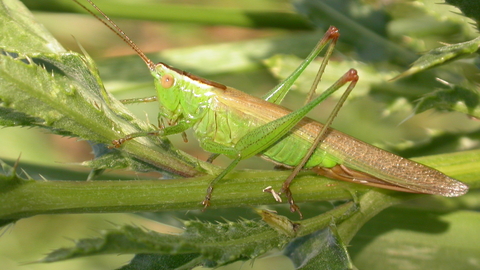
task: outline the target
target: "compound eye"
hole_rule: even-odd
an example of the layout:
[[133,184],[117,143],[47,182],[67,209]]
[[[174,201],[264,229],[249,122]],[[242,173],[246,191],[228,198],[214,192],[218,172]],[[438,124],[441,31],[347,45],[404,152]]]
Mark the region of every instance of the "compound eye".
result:
[[173,86],[175,82],[175,78],[171,75],[169,74],[165,74],[161,79],[161,86],[166,89],[167,89]]

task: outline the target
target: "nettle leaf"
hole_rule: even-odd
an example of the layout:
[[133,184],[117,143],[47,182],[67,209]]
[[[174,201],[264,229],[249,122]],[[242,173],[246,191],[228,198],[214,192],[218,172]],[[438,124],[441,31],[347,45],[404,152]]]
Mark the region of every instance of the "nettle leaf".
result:
[[[32,54],[20,56],[4,51],[4,55],[0,55],[0,84],[1,88],[0,93],[3,107],[11,109],[37,119],[43,119],[41,126],[63,135],[67,132],[72,135],[99,142],[109,142],[111,138],[117,137],[114,131],[107,132],[104,127],[112,126],[112,120],[119,117],[111,110],[109,110],[103,98],[99,87],[85,87],[86,85],[93,86],[96,79],[89,71],[80,55],[74,53],[52,54]],[[105,126],[100,128],[94,124]],[[41,125],[37,120],[36,125]],[[100,134],[110,134],[105,136]]]
[[42,123],[44,119],[32,117],[24,113],[16,111],[10,108],[0,107],[0,126],[8,127],[17,126],[36,126],[43,127]]
[[449,83],[444,81],[441,81],[446,87],[432,92],[422,97],[418,102],[414,112],[417,114],[432,108],[436,108],[446,110],[454,110],[474,117],[478,119],[480,118],[480,96],[476,88],[476,87],[470,85],[466,87]]
[[445,2],[451,5],[458,7],[462,12],[466,16],[472,18],[477,24],[477,29],[480,24],[480,2],[476,1],[466,0],[446,0]]
[[[282,249],[293,239],[311,234],[328,226],[334,221],[338,223],[343,222],[357,212],[358,208],[354,202],[348,202],[320,215],[298,222],[293,222],[282,216],[278,216],[270,211],[262,210],[257,211],[265,222],[261,221],[243,220],[236,222],[212,223],[197,221],[183,221],[184,231],[179,234],[166,234],[129,225],[102,232],[100,237],[76,240],[74,247],[57,249],[38,262],[53,262],[81,257],[105,254],[133,254],[138,255],[125,269],[189,269],[199,265],[214,267],[231,263],[236,261],[253,259],[273,250]],[[301,244],[290,249],[302,248]],[[324,250],[324,252],[337,252]]]
[[[92,73],[88,59],[76,53],[48,54],[29,54],[21,56],[16,53],[3,51],[0,57],[0,112],[0,123],[4,126],[32,126],[45,128],[55,134],[78,137],[97,142],[110,144],[111,141],[146,128],[146,124],[137,120],[128,112],[124,106],[110,96],[98,82],[98,74]],[[155,138],[149,138],[143,143],[150,144],[149,149],[158,152],[169,153],[177,158],[183,158],[172,150],[162,150],[152,145],[151,141],[157,141],[159,145],[164,145],[165,149],[169,149],[168,141]],[[135,164],[139,161],[132,158],[131,153],[124,153],[125,160],[117,160],[116,163],[123,163],[127,158],[129,163]],[[144,160],[158,155],[151,154],[145,156]],[[126,167],[116,164],[109,168]],[[159,168],[156,164],[152,167]],[[167,162],[172,162],[170,158]]]
[[392,79],[393,80],[405,77],[428,69],[446,64],[459,58],[469,56],[477,52],[479,48],[480,44],[480,37],[466,42],[456,44],[446,45],[442,47],[437,48],[430,51],[425,54],[413,63],[411,68]]
[[0,14],[2,37],[0,59],[0,105],[3,111],[10,112],[1,116],[2,122],[10,126],[15,123],[45,127],[58,134],[76,136],[100,142],[108,142],[119,136],[118,132],[125,128],[134,131],[135,127],[126,128],[129,124],[124,119],[122,124],[115,126],[111,123],[121,123],[122,118],[130,120],[134,119],[122,105],[112,99],[104,89],[91,59],[73,52],[66,52],[50,34],[41,26],[33,20],[31,14],[19,3],[7,1],[0,9]]
[[[114,140],[132,133],[154,129],[146,123],[139,120],[127,110],[125,106],[111,96],[104,88],[93,60],[86,55],[65,51],[46,31],[31,19],[31,15],[21,4],[8,2],[0,7],[0,29],[3,33],[0,48],[0,111],[0,124],[7,126],[32,126],[45,128],[55,134],[79,137],[99,143],[109,144]],[[213,169],[211,165],[202,163],[172,148],[168,140],[152,137],[139,138],[122,149],[133,164],[138,159],[159,169],[186,176],[194,176],[203,173],[205,169],[199,168],[199,164],[209,170]],[[36,45],[31,47],[24,44]]]
[[8,0],[4,0],[0,6],[0,31],[3,35],[0,35],[0,41],[1,47],[5,48],[14,49],[19,52],[24,53],[62,53],[66,51],[41,24],[37,23],[32,15],[28,10],[20,1]]
[[[139,254],[151,254],[150,259],[157,254],[164,258],[168,258],[177,269],[189,269],[194,266],[202,264],[210,267],[222,265],[239,260],[245,260],[257,257],[269,250],[285,246],[289,238],[283,234],[280,234],[263,222],[246,221],[213,224],[197,221],[184,221],[185,231],[179,235],[164,234],[131,226],[124,226],[116,230],[102,232],[102,236],[98,238],[83,239],[76,241],[75,247],[58,249],[48,255],[40,262],[54,262],[73,258],[104,254],[130,253]],[[141,263],[137,260],[131,263],[136,264]],[[155,261],[160,261],[156,257]],[[151,259],[149,263],[153,263]]]

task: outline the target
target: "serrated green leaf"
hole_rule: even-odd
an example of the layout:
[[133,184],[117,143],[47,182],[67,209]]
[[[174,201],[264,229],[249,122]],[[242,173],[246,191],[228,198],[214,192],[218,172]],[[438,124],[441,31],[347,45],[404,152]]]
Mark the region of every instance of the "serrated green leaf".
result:
[[[35,118],[42,119],[42,126],[54,132],[58,130],[62,134],[68,133],[72,135],[99,142],[109,142],[109,136],[115,137],[114,132],[110,131],[110,135],[102,136],[94,123],[111,126],[112,118],[116,118],[115,113],[108,109],[100,94],[99,88],[86,88],[84,83],[89,79],[94,79],[88,71],[81,56],[75,53],[55,54],[34,54],[16,57],[11,57],[7,51],[5,55],[0,55],[0,97],[4,107],[9,108]],[[79,78],[80,84],[68,78]]]
[[65,50],[42,25],[37,23],[34,19],[33,16],[21,2],[12,0],[4,0],[0,6],[0,34],[0,46],[8,50],[15,50],[21,53],[64,53]]
[[318,231],[306,236],[298,238],[291,242],[284,251],[284,254],[292,260],[296,269],[307,270],[327,269],[338,270],[345,270],[352,269],[352,265],[346,247],[341,240],[335,231],[334,227],[330,227],[323,230]]
[[436,108],[446,110],[454,110],[474,117],[478,119],[480,118],[480,96],[476,87],[471,86],[468,88],[461,86],[444,82],[446,87],[432,92],[422,97],[417,104],[415,111],[417,114],[432,108]]
[[[267,251],[285,245],[288,238],[280,234],[262,222],[244,221],[213,224],[196,221],[185,221],[185,231],[179,235],[171,235],[145,230],[131,226],[125,226],[119,229],[101,233],[103,237],[77,240],[75,247],[58,249],[48,255],[40,262],[51,262],[80,257],[103,254],[130,253],[141,253],[171,255],[186,254],[191,257],[195,264],[186,263],[176,269],[190,269],[184,266],[192,267],[200,263],[212,265],[221,265],[240,260],[244,260],[257,257]],[[192,255],[199,254],[200,258]],[[180,259],[184,262],[185,257]]]
[[[0,115],[0,122],[10,126],[15,123],[46,128],[54,133],[62,135],[75,136],[101,143],[110,144],[111,141],[132,133],[151,128],[145,123],[136,119],[121,103],[114,99],[104,89],[94,63],[89,57],[70,52],[44,53],[40,48],[38,52],[29,52],[19,44],[12,42],[11,47],[18,46],[18,48],[12,48],[6,44],[1,43],[0,66],[0,106],[5,113]],[[179,174],[190,176],[202,174],[204,170],[199,168],[199,164],[207,168],[214,169],[211,165],[205,164],[172,149],[168,141],[153,137],[140,139],[141,143],[130,143],[122,149],[133,159],[139,159],[152,165],[157,168]],[[25,39],[34,39],[39,36],[36,24],[30,21],[26,23],[5,23],[1,25],[9,36],[9,40],[21,39],[23,43],[28,43]],[[27,18],[32,16],[24,9],[18,9],[16,15]],[[9,12],[0,13],[0,20],[10,21]],[[36,39],[43,41],[45,47],[53,46],[50,39]],[[19,26],[24,30],[17,32]]]
[[431,68],[443,65],[462,57],[468,56],[477,52],[479,48],[480,44],[480,37],[466,42],[456,44],[448,45],[434,49],[428,52],[421,57],[413,63],[411,68],[392,79],[393,80],[399,79]]
[[[142,265],[150,269],[164,269],[168,265],[172,268],[165,269],[189,269],[198,265],[213,267],[231,263],[240,260],[246,260],[255,258],[273,249],[281,249],[292,239],[297,236],[313,235],[311,233],[327,226],[334,220],[341,222],[356,212],[357,206],[351,202],[344,204],[318,216],[295,223],[282,216],[276,215],[268,211],[260,211],[263,218],[268,220],[268,225],[261,221],[242,220],[238,222],[212,223],[196,221],[184,221],[185,231],[178,235],[164,234],[153,231],[148,231],[132,226],[125,226],[115,230],[102,232],[102,237],[77,240],[75,247],[59,249],[49,254],[40,262],[51,262],[80,257],[102,254],[129,253],[142,254],[124,269],[139,269]],[[325,259],[325,254],[338,254],[330,236],[328,245],[324,245],[321,258]],[[299,245],[291,245],[289,253],[304,252],[309,248],[304,245]],[[279,225],[284,227],[285,223],[293,231],[287,234],[284,229],[279,230]],[[310,244],[319,245],[316,239],[315,242]],[[298,241],[303,243],[303,238]]]
[[8,127],[15,126],[41,126],[42,119],[32,117],[28,115],[14,110],[9,108],[1,107],[0,108],[0,126]]
[[445,2],[451,5],[453,5],[459,8],[465,15],[466,16],[472,18],[477,24],[477,28],[479,28],[480,22],[480,2],[476,1],[466,0],[446,0]]

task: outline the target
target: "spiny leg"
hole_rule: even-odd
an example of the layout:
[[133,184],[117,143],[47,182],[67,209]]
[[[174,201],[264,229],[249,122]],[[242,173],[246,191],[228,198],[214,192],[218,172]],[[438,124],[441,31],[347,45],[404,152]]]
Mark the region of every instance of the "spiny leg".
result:
[[[331,25],[322,38],[317,44],[316,46],[304,60],[297,68],[296,70],[283,81],[262,97],[265,100],[275,104],[280,104],[284,98],[291,88],[294,83],[301,74],[307,67],[319,54],[329,42],[331,42],[323,59],[317,76],[319,81],[329,60],[338,39],[340,35],[338,29]],[[311,89],[309,94],[309,98],[305,104],[309,102],[315,91],[315,88]],[[318,81],[316,84],[318,85]]]
[[[355,86],[359,78],[355,69],[351,69],[338,80],[332,87],[337,89],[341,87],[346,83],[350,82],[347,88],[339,100],[337,104],[329,116],[323,127],[305,155],[302,159],[300,163],[296,166],[292,172],[283,184],[280,192],[285,194],[290,205],[291,212],[297,211],[302,219],[303,217],[298,207],[295,203],[290,188],[289,188],[291,183],[295,177],[308,161],[313,153],[318,147],[326,135],[328,130],[348,96],[351,92]],[[319,82],[317,79],[317,77],[322,74],[318,73],[313,85],[311,89],[316,88]]]

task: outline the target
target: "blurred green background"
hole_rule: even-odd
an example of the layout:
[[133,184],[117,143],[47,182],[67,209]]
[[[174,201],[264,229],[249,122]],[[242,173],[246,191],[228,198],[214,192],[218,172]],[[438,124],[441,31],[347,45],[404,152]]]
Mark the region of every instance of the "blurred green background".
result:
[[[412,105],[406,97],[385,102],[385,95],[359,97],[349,102],[342,110],[332,126],[337,129],[370,143],[383,147],[407,157],[457,151],[478,147],[478,132],[480,124],[459,113],[428,111],[402,122],[412,115]],[[72,245],[72,239],[98,235],[99,230],[112,228],[113,224],[135,223],[156,230],[169,232],[174,229],[132,214],[92,214],[88,215],[71,215],[39,216],[21,220],[14,225],[3,229],[0,241],[0,260],[4,269],[113,269],[128,262],[132,255],[110,256],[100,256],[51,264],[25,264],[36,260],[51,249]],[[115,73],[115,59],[107,59],[121,56],[132,55],[133,51],[109,30],[90,15],[44,11],[33,11],[37,19],[69,50],[80,51],[78,43],[99,63],[101,75],[106,75],[106,88],[119,98],[150,96],[154,94],[153,83],[149,82],[149,73],[139,58],[132,57],[132,74]],[[225,42],[236,44],[241,48],[245,41],[309,34],[312,30],[291,30],[271,28],[259,29],[231,26],[178,22],[155,22],[112,18],[145,53],[163,51],[162,57],[176,57],[184,52],[203,51]],[[85,177],[89,170],[74,164],[92,158],[90,147],[86,142],[47,134],[40,130],[21,128],[0,129],[0,141],[7,141],[0,153],[0,158],[11,162],[21,156],[20,162],[73,169],[80,172],[79,177]],[[454,43],[466,40],[471,33],[452,34],[460,31],[451,20],[435,20],[435,15],[423,17],[423,24],[416,14],[409,14],[418,20],[395,17],[395,12],[382,10],[382,1],[364,1],[369,3],[362,11],[370,13],[372,9],[389,15],[388,34],[392,40],[408,33],[415,37],[403,42],[412,50],[425,51],[439,46],[438,41]],[[243,67],[233,72],[206,72],[202,75],[256,96],[264,94],[278,82],[267,70],[259,64]],[[290,2],[285,0],[211,1],[178,1],[169,1],[176,4],[222,7],[239,10],[264,10],[286,12],[295,12]],[[356,59],[375,58],[376,50],[369,51],[369,56],[360,56],[348,37],[342,36],[334,59]],[[200,150],[193,136],[189,134],[189,143],[184,144],[180,136],[171,136],[175,145],[196,157],[206,159],[209,154]],[[289,269],[290,263],[284,258],[272,257],[256,261],[255,269]],[[152,123],[156,123],[157,104],[130,105],[131,110],[142,117],[146,114]],[[311,113],[311,117],[321,121],[326,119],[336,100],[330,100]],[[240,168],[272,168],[271,164],[256,157],[240,163]],[[303,104],[304,94],[295,92],[286,97],[286,107],[297,108]],[[455,141],[430,145],[436,134],[456,133]],[[391,78],[403,70],[398,66],[393,69],[385,68],[384,80]],[[58,4],[69,0],[43,1],[44,8],[54,10]],[[251,263],[238,263],[221,269],[250,269]],[[130,85],[123,82],[126,76],[134,76],[136,81]],[[235,56],[226,55],[222,61],[235,63]],[[310,46],[299,49],[301,56],[312,48],[316,40]],[[378,24],[385,24],[385,17],[378,16]],[[415,152],[411,146],[420,148],[424,145],[429,146]],[[225,164],[227,159],[220,158],[217,164]],[[334,72],[331,77],[338,78],[342,73]],[[188,69],[186,62],[176,67]],[[156,2],[152,1],[124,1],[123,2]],[[322,31],[315,34],[320,39]],[[35,1],[24,1],[31,5]],[[205,70],[213,68],[206,65]]]

